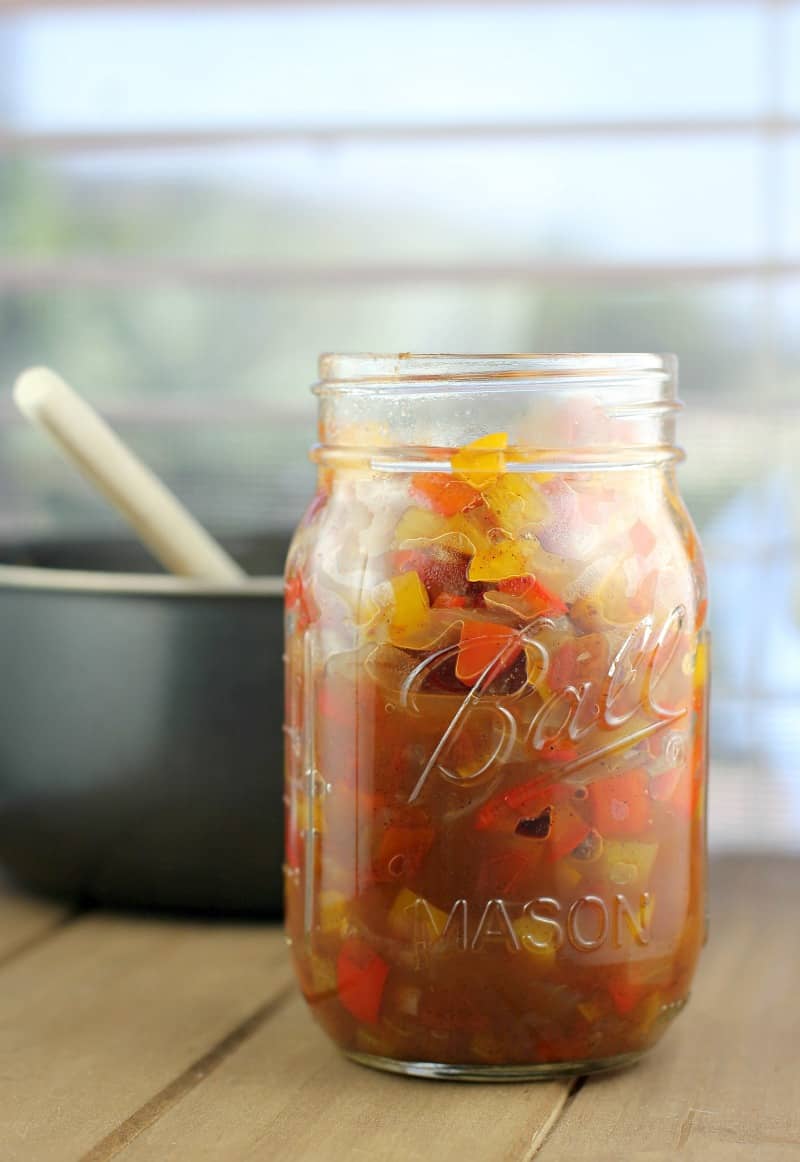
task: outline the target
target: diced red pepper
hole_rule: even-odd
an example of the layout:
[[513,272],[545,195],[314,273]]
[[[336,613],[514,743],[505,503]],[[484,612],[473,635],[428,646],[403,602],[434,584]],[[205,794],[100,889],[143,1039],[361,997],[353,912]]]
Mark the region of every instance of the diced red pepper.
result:
[[629,537],[636,553],[643,558],[648,557],[657,543],[657,539],[649,527],[642,520],[637,520],[629,531]]
[[589,823],[577,812],[569,801],[556,803],[552,808],[550,833],[546,841],[547,858],[553,862],[569,854],[585,840],[592,830]]
[[302,844],[298,821],[287,810],[285,821],[285,840],[284,845],[286,866],[291,869],[300,868],[302,856]]
[[633,982],[625,975],[615,975],[608,987],[608,992],[618,1013],[623,1016],[630,1014],[642,997],[642,985]]
[[497,582],[498,590],[517,596],[523,597],[534,613],[538,616],[548,613],[559,615],[568,611],[565,603],[532,576],[532,574],[504,579]]
[[697,799],[691,765],[687,763],[680,767],[671,769],[653,777],[650,782],[650,795],[653,800],[660,802],[668,802],[673,809],[683,818],[691,818]]
[[651,815],[651,803],[648,791],[649,780],[646,771],[641,768],[635,768],[618,774],[597,780],[588,787],[588,799],[594,827],[604,837],[635,837],[648,829]]
[[359,1021],[370,1024],[375,1023],[378,1019],[389,968],[385,961],[373,951],[365,941],[357,937],[352,937],[343,944],[337,960],[337,984],[339,999],[344,1008]]
[[520,822],[526,819],[536,819],[549,808],[549,828],[546,838],[530,841],[543,844],[548,859],[554,861],[571,852],[585,840],[592,830],[590,823],[577,811],[572,800],[575,788],[562,783],[548,784],[539,780],[518,785],[509,791],[490,800],[478,811],[475,824],[476,830],[494,830],[521,834],[518,830]]
[[440,593],[434,600],[432,604],[434,608],[463,608],[467,606],[467,597],[463,595],[458,594]]
[[427,507],[437,513],[449,517],[461,512],[480,498],[480,492],[465,482],[455,479],[450,475],[435,473],[422,473],[412,476],[411,487],[414,497]]
[[405,879],[415,876],[420,869],[433,843],[435,836],[434,828],[427,826],[390,826],[383,833],[373,861],[373,872],[375,881],[381,883],[393,882],[401,878]]
[[478,620],[464,621],[461,633],[459,653],[456,664],[456,676],[464,685],[473,686],[491,665],[486,681],[491,681],[511,666],[522,651],[522,644],[518,632],[511,627]]
[[320,613],[315,601],[304,580],[301,572],[298,570],[287,576],[285,584],[285,603],[286,609],[297,613],[297,629],[302,631],[319,618]]
[[502,830],[513,831],[520,818],[535,816],[552,802],[564,797],[568,792],[564,786],[551,784],[545,779],[541,778],[519,784],[489,799],[479,810],[476,817],[475,827],[479,830]]

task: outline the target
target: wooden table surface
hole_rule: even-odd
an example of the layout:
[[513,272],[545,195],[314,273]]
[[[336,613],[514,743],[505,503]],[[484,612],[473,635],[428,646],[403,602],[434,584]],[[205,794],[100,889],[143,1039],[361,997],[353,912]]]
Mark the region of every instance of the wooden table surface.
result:
[[267,926],[168,921],[95,912],[76,913],[4,890],[0,895],[0,1161],[5,1162],[146,1162],[264,1161],[275,1162],[399,1161],[488,1162],[697,1159],[703,1162],[800,1161],[800,861],[746,858],[715,863],[712,876],[712,929],[690,1006],[648,1059],[624,1073],[578,1081],[477,1085],[412,1080],[371,1072],[341,1058],[309,1018],[294,988],[281,932]]

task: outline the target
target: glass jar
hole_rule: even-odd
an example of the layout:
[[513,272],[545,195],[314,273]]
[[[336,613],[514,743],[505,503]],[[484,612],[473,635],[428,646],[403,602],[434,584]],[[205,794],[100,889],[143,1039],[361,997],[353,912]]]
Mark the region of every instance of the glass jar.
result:
[[324,356],[320,365],[319,489],[293,541],[287,568],[286,723],[286,900],[288,935],[302,991],[320,1024],[348,1055],[365,1064],[410,1074],[475,1079],[533,1078],[612,1068],[632,1061],[655,1042],[685,1003],[704,933],[707,652],[705,579],[700,547],[675,482],[675,360],[661,355]]

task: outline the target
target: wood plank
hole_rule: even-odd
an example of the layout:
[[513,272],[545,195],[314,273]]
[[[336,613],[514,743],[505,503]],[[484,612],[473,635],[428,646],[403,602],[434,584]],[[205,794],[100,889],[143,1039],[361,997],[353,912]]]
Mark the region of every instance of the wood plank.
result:
[[627,1073],[587,1081],[569,1104],[537,1157],[537,1162],[589,1159],[593,1162],[645,1158],[649,1161],[676,1157],[701,1162],[788,1162],[800,1158],[800,1087],[797,965],[800,961],[800,924],[797,917],[800,894],[800,860],[728,859],[713,867],[711,935],[689,1007],[653,1054]]
[[121,918],[95,913],[67,927],[0,970],[0,1157],[5,1162],[62,1162],[85,1155],[106,1159],[188,1092],[266,1018],[289,984],[290,974],[282,933],[255,926]]
[[72,914],[70,909],[65,905],[36,897],[17,888],[2,877],[0,872],[0,965],[9,960],[42,939]]
[[343,1158],[391,1162],[420,1162],[435,1157],[437,1162],[458,1162],[480,1158],[481,1162],[529,1158],[536,1139],[544,1135],[569,1094],[569,1082],[478,1086],[438,1083],[377,1073],[345,1060],[314,1024],[299,997],[286,1006],[210,1078],[118,1155],[118,1162],[151,1162],[152,1158],[178,1162],[204,1162],[290,1159],[294,1162],[340,1162]]

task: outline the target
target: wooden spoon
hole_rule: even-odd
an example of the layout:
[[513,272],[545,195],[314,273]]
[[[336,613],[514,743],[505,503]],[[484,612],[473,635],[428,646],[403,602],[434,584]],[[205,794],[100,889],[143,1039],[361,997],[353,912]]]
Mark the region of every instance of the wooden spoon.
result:
[[226,586],[242,584],[247,577],[235,562],[195,519],[167,487],[132,453],[95,410],[55,373],[44,367],[28,369],[20,375],[14,387],[14,399],[21,413],[46,433],[96,490],[105,496],[132,527],[151,553],[172,573]]

